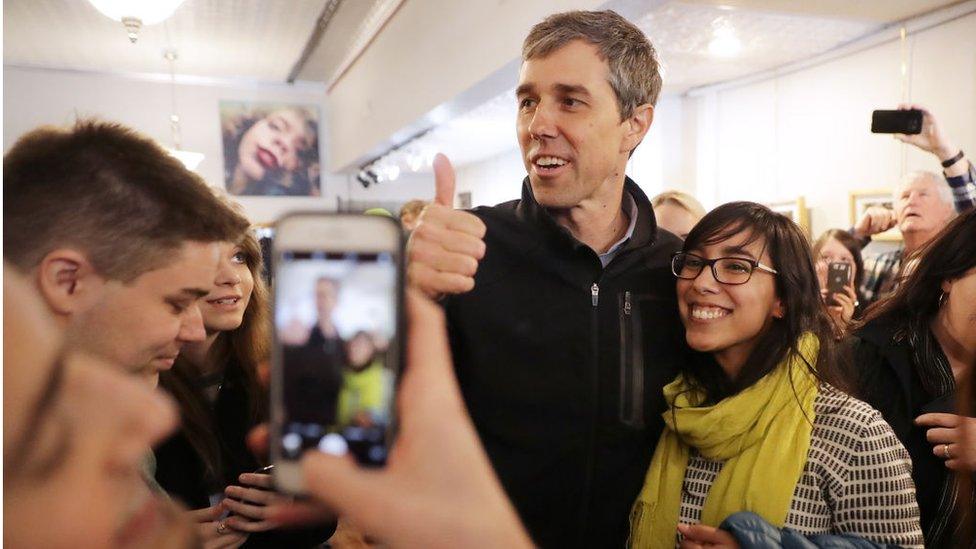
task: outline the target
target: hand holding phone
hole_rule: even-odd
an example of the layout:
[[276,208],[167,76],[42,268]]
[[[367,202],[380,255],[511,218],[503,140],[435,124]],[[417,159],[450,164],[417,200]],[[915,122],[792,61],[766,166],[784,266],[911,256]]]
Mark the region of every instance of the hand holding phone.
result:
[[[272,476],[266,472],[258,473],[245,473],[239,476],[240,485],[232,485],[225,488],[225,498],[221,503],[232,513],[226,520],[228,525],[238,531],[253,533],[275,529],[281,525],[270,519],[269,507],[280,505],[284,505],[290,502],[293,498],[275,492]],[[261,469],[270,472],[270,468]]]
[[923,124],[923,111],[915,109],[907,110],[873,110],[872,117],[871,132],[875,133],[916,135],[921,133]]
[[835,294],[846,293],[845,288],[851,285],[851,264],[844,262],[832,262],[828,265],[827,276],[827,294],[826,301],[828,305],[839,305],[834,296]]

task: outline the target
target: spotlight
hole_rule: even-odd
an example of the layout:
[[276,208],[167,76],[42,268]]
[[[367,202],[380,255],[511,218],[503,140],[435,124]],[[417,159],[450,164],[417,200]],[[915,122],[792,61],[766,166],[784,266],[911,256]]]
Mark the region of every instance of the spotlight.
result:
[[371,185],[375,185],[379,182],[377,177],[375,173],[371,170],[366,168],[361,168],[356,177],[357,181],[365,188],[369,188]]

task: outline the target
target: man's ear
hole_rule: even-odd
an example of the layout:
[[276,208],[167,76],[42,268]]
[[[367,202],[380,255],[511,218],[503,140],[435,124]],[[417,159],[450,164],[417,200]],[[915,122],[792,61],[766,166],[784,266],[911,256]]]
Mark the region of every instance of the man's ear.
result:
[[654,115],[654,107],[649,104],[644,104],[636,107],[630,117],[623,122],[627,126],[622,148],[624,152],[629,152],[634,150],[641,142],[652,124]]
[[56,249],[47,254],[40,263],[37,269],[37,283],[39,292],[53,314],[60,315],[76,314],[90,307],[106,282],[95,270],[85,254],[73,249]]

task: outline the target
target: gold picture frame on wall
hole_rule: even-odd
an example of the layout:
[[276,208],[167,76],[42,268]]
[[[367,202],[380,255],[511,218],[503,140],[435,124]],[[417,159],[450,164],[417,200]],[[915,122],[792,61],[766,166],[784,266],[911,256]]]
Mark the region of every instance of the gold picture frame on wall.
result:
[[[877,189],[854,190],[849,192],[849,226],[853,227],[867,208],[874,206],[879,206],[892,209],[894,200],[892,189],[877,188]],[[872,240],[890,242],[900,242],[902,239],[902,235],[896,226],[887,231],[872,236]]]
[[793,200],[768,203],[767,205],[771,210],[784,215],[796,223],[801,229],[808,239],[811,237],[811,229],[810,224],[809,211],[806,205],[804,196],[800,196]]

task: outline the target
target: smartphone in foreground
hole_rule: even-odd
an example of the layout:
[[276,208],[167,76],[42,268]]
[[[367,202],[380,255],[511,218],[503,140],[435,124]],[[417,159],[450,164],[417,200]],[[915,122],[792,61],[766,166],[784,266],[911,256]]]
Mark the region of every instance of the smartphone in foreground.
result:
[[827,291],[828,289],[827,303],[831,305],[836,305],[838,304],[833,297],[834,294],[845,292],[845,288],[849,286],[851,281],[851,264],[844,262],[833,262],[828,265],[827,278]]
[[318,213],[287,215],[276,226],[273,248],[274,288],[274,341],[271,382],[271,453],[275,483],[281,491],[301,495],[305,489],[298,460],[304,452],[312,449],[336,455],[352,455],[359,463],[370,466],[384,466],[395,426],[394,392],[401,365],[401,349],[403,285],[403,237],[398,223],[390,217]]
[[871,133],[896,134],[919,134],[922,128],[923,114],[921,110],[875,110],[872,114]]

